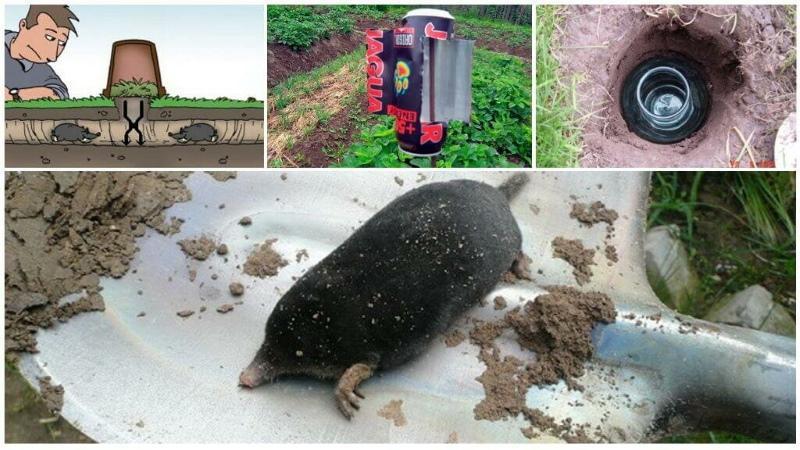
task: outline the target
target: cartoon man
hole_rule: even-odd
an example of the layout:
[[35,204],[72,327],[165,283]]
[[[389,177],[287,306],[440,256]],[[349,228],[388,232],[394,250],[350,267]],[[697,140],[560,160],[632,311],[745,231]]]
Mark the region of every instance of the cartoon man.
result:
[[48,63],[56,61],[65,48],[71,31],[76,33],[72,20],[79,21],[67,5],[31,5],[25,18],[20,20],[18,33],[6,29],[5,36],[5,100],[25,100],[45,98],[58,99],[69,98],[68,89]]

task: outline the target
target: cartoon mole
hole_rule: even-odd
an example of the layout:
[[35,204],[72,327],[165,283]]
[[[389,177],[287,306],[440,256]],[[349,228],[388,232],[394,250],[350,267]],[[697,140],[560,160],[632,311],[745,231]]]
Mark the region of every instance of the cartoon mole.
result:
[[308,375],[324,379],[338,379],[335,396],[338,408],[349,420],[358,407],[359,384],[379,369],[387,369],[406,362],[422,352],[431,340],[445,331],[458,317],[488,294],[508,270],[521,271],[521,233],[508,204],[527,182],[527,174],[516,174],[497,188],[470,179],[428,184],[410,191],[391,202],[366,222],[342,244],[299,279],[277,303],[266,323],[266,335],[252,362],[240,375],[239,385],[251,388],[273,380],[280,375]]
[[77,142],[88,143],[100,135],[100,132],[94,133],[89,132],[88,128],[71,123],[62,123],[54,128],[51,133],[52,142]]
[[181,128],[178,133],[168,133],[169,136],[175,138],[179,143],[194,142],[207,141],[212,143],[217,141],[218,137],[216,130],[211,125],[204,123],[197,123],[183,128]]

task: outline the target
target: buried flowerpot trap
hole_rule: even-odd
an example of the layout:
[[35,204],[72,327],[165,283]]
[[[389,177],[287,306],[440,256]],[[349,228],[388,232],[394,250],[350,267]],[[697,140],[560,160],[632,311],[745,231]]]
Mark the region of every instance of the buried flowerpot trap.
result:
[[[55,101],[39,100],[6,103],[6,132],[7,166],[72,165],[108,164],[111,157],[112,163],[128,165],[196,165],[201,162],[213,166],[222,165],[263,166],[263,103],[253,98],[247,100],[215,99],[193,99],[168,96],[162,81],[157,51],[154,43],[143,40],[124,40],[113,43],[106,86],[99,97]],[[169,153],[131,151],[138,148],[169,149]]]

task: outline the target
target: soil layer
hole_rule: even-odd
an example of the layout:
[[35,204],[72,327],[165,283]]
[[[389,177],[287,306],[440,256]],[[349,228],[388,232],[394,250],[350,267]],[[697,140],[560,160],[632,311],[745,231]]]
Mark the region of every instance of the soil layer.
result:
[[202,145],[181,145],[140,147],[134,144],[127,147],[117,146],[71,145],[51,145],[5,144],[6,157],[5,161],[6,167],[47,169],[53,167],[66,168],[115,167],[123,168],[156,167],[164,168],[175,167],[264,168],[264,144],[224,145],[226,144]]
[[[794,32],[788,28],[786,9],[781,6],[705,6],[701,7],[613,6],[569,6],[567,10],[561,38],[554,48],[560,63],[561,79],[568,80],[577,75],[582,79],[577,90],[579,114],[588,118],[583,129],[583,151],[580,164],[585,167],[726,167],[733,165],[768,165],[773,161],[772,149],[779,124],[795,107],[795,69],[793,61],[787,58],[795,49]],[[698,66],[706,81],[711,97],[711,104],[706,124],[687,139],[671,145],[656,144],[641,139],[630,131],[621,115],[619,97],[624,79],[637,64],[653,56],[682,56]],[[751,135],[752,156],[744,151],[744,146],[734,127],[741,132],[745,140]]]

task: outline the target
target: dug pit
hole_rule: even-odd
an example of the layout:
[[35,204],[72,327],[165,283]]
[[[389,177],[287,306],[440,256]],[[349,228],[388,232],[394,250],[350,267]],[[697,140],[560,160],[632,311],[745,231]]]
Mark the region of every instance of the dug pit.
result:
[[[614,7],[580,6],[569,8],[557,54],[563,77],[579,76],[584,80],[578,87],[580,114],[588,118],[584,125],[582,165],[593,167],[727,167],[731,165],[770,165],[776,127],[790,111],[794,111],[794,65],[785,56],[794,49],[793,35],[787,28],[785,10],[775,7],[690,7],[620,6]],[[648,141],[633,132],[624,119],[621,98],[626,77],[642,63],[655,57],[680,59],[698,71],[708,93],[708,104],[705,120],[697,130],[677,142],[662,144]]]

